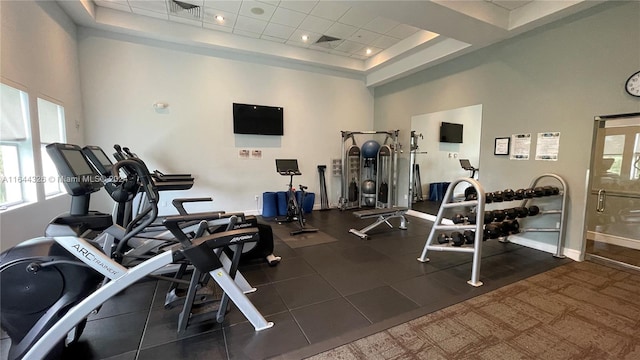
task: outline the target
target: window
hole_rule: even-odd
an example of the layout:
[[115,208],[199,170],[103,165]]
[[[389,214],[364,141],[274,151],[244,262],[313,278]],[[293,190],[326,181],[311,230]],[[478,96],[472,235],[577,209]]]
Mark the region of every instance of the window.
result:
[[38,118],[39,122],[41,155],[42,165],[42,176],[44,187],[45,195],[50,196],[61,192],[61,183],[57,181],[58,177],[57,169],[45,149],[46,145],[56,142],[65,142],[65,126],[64,108],[58,104],[39,98],[37,99],[38,111]]
[[[0,210],[5,210],[14,205],[40,200],[44,197],[61,193],[62,189],[56,168],[47,153],[45,147],[49,143],[66,141],[64,108],[60,105],[45,99],[39,98],[35,102],[31,100],[27,92],[0,82]],[[30,115],[29,108],[37,110],[37,123]],[[38,154],[38,146],[41,154],[41,159],[34,158],[34,154]],[[32,125],[38,127],[39,132],[33,132]]]
[[30,177],[34,175],[33,171],[32,150],[29,121],[29,99],[27,93],[7,85],[0,83],[0,144],[1,148],[0,155],[0,206],[4,207],[35,199],[35,188],[34,184],[23,181],[26,177]]

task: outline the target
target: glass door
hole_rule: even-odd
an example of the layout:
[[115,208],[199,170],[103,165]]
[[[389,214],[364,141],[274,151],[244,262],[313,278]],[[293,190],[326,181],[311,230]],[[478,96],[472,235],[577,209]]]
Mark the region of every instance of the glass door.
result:
[[604,259],[640,268],[640,113],[625,115],[601,117],[595,118],[594,137],[587,211],[586,253],[588,257]]

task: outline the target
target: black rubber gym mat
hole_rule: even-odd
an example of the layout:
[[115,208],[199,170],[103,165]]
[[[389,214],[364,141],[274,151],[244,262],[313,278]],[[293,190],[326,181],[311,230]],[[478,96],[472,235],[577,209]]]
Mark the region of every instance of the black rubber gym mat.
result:
[[[315,232],[303,233],[296,235],[290,235],[290,232],[299,229],[298,222],[293,222],[291,223],[281,223],[283,224],[273,223],[272,226],[274,236],[276,236],[292,248],[297,248],[333,242],[337,241],[337,239],[323,232],[319,231]],[[314,228],[312,225],[307,223],[306,227]]]

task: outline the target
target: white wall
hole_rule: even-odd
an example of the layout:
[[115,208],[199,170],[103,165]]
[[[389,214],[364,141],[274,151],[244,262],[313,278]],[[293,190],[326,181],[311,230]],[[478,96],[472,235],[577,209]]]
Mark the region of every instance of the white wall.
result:
[[[267,191],[285,191],[288,179],[277,174],[275,168],[275,158],[297,158],[303,175],[295,178],[293,183],[307,185],[316,195],[316,203],[320,203],[317,164],[331,165],[331,159],[340,158],[341,130],[371,130],[373,126],[373,96],[361,79],[255,63],[245,58],[238,60],[220,55],[213,51],[152,41],[80,27],[78,41],[84,106],[87,124],[86,143],[101,146],[110,153],[114,143],[129,147],[154,168],[167,172],[192,173],[196,178],[196,184],[191,191],[162,194],[163,202],[174,196],[214,196],[214,208],[235,211],[255,212],[262,209],[262,192]],[[284,136],[234,135],[232,127],[232,102],[284,107]],[[338,181],[327,172],[330,201],[335,204],[340,190]],[[262,160],[239,159],[239,149],[262,149]],[[156,112],[151,105],[159,101],[169,103],[168,111]],[[160,210],[167,214],[172,211],[169,204]],[[255,200],[255,195],[260,195],[259,204]],[[194,209],[212,209],[208,206]]]
[[[609,2],[533,31],[375,89],[375,128],[382,129],[392,126],[401,130],[403,143],[409,143],[410,120],[413,115],[433,112],[476,104],[483,104],[483,119],[481,149],[481,182],[487,191],[527,187],[533,178],[548,172],[559,174],[568,182],[570,200],[566,241],[571,256],[582,251],[585,210],[585,181],[590,159],[593,120],[596,115],[636,112],[640,111],[640,101],[626,94],[624,88],[625,79],[640,68],[640,53],[637,49],[640,42],[640,2]],[[507,156],[493,156],[494,138],[520,133],[537,133],[548,131],[561,131],[559,160],[555,162],[541,161],[510,161]],[[404,179],[408,179],[408,155],[406,151],[402,160]],[[550,233],[546,241],[556,241]],[[400,185],[409,183],[401,178]]]
[[[37,113],[35,105],[37,96],[44,96],[60,102],[65,108],[67,138],[69,142],[83,143],[83,124],[76,41],[76,27],[55,2],[1,1],[0,5],[1,27],[1,48],[0,73],[2,81],[28,92],[30,99],[30,111],[33,117]],[[45,226],[53,217],[69,209],[70,196],[59,196],[54,198],[31,204],[0,213],[0,249],[6,249],[26,239],[43,235]],[[37,122],[31,126],[37,126]]]
[[[479,168],[481,131],[482,121],[482,104],[426,114],[416,115],[411,118],[411,129],[424,137],[418,140],[418,152],[415,163],[419,165],[423,197],[429,196],[429,184],[436,182],[449,182],[462,177],[471,177],[471,172],[462,169],[459,159],[468,159],[474,167]],[[439,138],[440,124],[444,122],[463,124],[463,143],[442,143]],[[469,184],[460,184],[459,189],[455,189],[457,193],[463,193],[464,189]]]

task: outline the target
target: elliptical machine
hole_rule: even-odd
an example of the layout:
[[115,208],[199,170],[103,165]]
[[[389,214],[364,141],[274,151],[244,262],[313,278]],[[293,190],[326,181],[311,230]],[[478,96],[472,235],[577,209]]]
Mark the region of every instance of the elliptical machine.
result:
[[[59,357],[65,345],[76,340],[81,334],[86,317],[106,301],[134,283],[166,265],[179,261],[189,261],[200,271],[209,273],[228,297],[245,316],[257,331],[272,327],[273,323],[266,321],[224,268],[215,251],[219,248],[257,241],[258,229],[252,228],[223,232],[194,239],[189,237],[180,226],[186,223],[219,219],[220,213],[204,213],[192,215],[167,217],[163,222],[179,242],[177,245],[130,268],[126,268],[104,253],[100,247],[92,241],[76,236],[44,237],[28,240],[0,254],[0,301],[0,323],[12,340],[8,359],[50,359]],[[93,171],[77,146],[69,145],[61,149],[60,153],[73,172],[73,179],[64,183],[68,192],[74,196],[71,218],[76,209],[88,207],[89,194],[100,188],[101,183],[95,181],[97,174]],[[122,167],[126,167],[137,176],[141,189],[145,192],[148,205],[132,222],[130,229],[121,241],[125,248],[128,241],[154,221],[158,212],[157,204],[158,194],[151,180],[148,170],[138,161],[124,160],[114,164],[113,173],[116,177]],[[80,216],[91,222],[90,214]],[[105,278],[109,280],[100,286]]]

